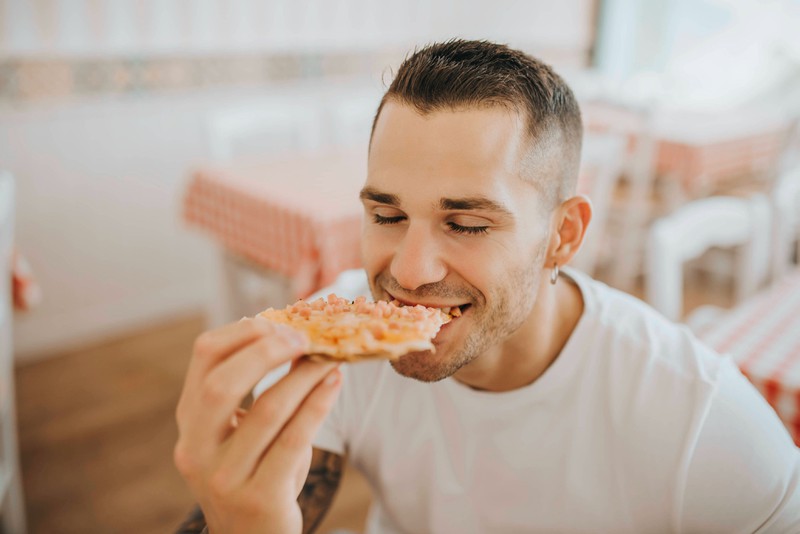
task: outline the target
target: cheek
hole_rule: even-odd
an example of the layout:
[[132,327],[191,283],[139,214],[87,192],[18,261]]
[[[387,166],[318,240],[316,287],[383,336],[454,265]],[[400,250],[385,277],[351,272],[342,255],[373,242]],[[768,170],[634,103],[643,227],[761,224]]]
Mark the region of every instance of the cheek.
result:
[[362,228],[361,250],[364,267],[371,279],[378,272],[386,267],[390,264],[393,251],[397,248],[391,236],[391,232],[387,232],[382,228],[368,222],[365,222]]

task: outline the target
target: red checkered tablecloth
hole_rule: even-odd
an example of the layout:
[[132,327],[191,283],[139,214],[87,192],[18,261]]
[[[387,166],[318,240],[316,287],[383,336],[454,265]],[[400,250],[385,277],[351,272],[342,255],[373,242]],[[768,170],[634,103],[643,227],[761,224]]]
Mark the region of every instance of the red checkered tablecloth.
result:
[[266,159],[239,161],[226,165],[204,165],[191,174],[184,199],[183,211],[184,221],[212,235],[227,249],[291,279],[297,297],[304,297],[333,282],[340,272],[360,266],[360,241],[361,207],[357,195],[366,177],[366,154],[361,150],[340,150],[336,152],[314,154],[294,153]]
[[639,134],[649,129],[657,144],[655,162],[657,174],[675,181],[688,197],[704,196],[718,183],[766,170],[777,161],[783,150],[792,126],[792,121],[785,111],[768,108],[721,113],[703,113],[678,110],[653,110],[648,118],[648,113],[601,101],[590,101],[583,104],[587,131],[630,132],[629,149],[634,150]]
[[[658,174],[669,176],[678,181],[691,196],[702,195],[716,183],[769,169],[778,160],[784,147],[791,124],[785,119],[767,115],[752,117],[739,123],[731,123],[729,118],[713,118],[671,117],[655,129],[659,140],[656,164]],[[675,124],[682,120],[684,124]]]
[[731,354],[737,365],[773,407],[792,435],[796,443],[800,446],[800,271],[795,271],[777,283],[770,289],[746,301],[715,321],[706,330],[699,333],[699,337],[719,352]]

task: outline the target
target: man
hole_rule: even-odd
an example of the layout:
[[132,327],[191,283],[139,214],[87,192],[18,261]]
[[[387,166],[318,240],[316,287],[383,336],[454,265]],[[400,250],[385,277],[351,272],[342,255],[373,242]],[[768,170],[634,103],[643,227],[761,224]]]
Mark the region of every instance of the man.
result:
[[[258,319],[241,321],[198,337],[177,415],[180,433],[174,460],[200,503],[211,532],[313,532],[330,503],[346,460],[365,473],[376,499],[367,525],[370,533],[575,532],[800,532],[800,454],[774,413],[731,363],[699,343],[686,329],[670,323],[643,304],[571,270],[562,270],[579,249],[592,215],[589,200],[575,195],[582,131],[579,109],[570,90],[548,66],[518,51],[492,43],[456,40],[420,49],[403,63],[382,101],[373,126],[367,180],[361,194],[365,212],[363,251],[366,282],[342,284],[334,290],[347,297],[369,290],[373,297],[437,307],[461,306],[463,313],[436,336],[436,353],[411,353],[391,363],[362,363],[341,368],[300,359],[305,341],[291,331]],[[230,421],[239,403],[263,374],[293,360],[292,371],[261,395],[238,425]]]

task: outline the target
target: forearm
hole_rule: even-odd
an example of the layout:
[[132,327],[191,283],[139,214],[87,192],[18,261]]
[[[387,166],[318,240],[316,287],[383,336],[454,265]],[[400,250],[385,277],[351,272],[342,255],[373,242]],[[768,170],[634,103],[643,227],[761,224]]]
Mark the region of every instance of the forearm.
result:
[[325,451],[315,449],[313,455],[309,473],[304,486],[298,498],[298,503],[301,509],[303,517],[303,534],[308,534],[315,531],[324,518],[330,506],[341,479],[344,463],[344,457]]

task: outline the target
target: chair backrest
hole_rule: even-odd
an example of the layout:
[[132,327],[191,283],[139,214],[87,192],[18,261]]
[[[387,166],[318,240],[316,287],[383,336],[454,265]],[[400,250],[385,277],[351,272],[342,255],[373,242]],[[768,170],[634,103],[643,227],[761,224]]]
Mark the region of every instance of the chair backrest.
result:
[[236,156],[276,154],[288,150],[314,150],[322,145],[322,135],[323,123],[321,105],[310,98],[294,98],[290,96],[273,96],[217,110],[209,114],[206,121],[206,127],[211,158],[216,161],[226,161]]
[[778,178],[772,191],[771,198],[773,210],[772,275],[773,281],[780,279],[792,265],[795,254],[800,254],[798,247],[800,239],[800,164],[794,168],[782,173]]
[[643,106],[635,106],[605,98],[592,100],[582,104],[582,112],[584,120],[584,126],[587,133],[593,133],[614,134],[626,136],[629,141],[629,148],[625,162],[624,171],[627,177],[632,182],[651,186],[655,179],[655,160],[658,143],[655,133],[655,113],[653,109]]
[[620,201],[615,208],[615,219],[624,219],[624,224],[614,226],[612,249],[615,260],[611,265],[610,282],[617,288],[632,289],[636,276],[642,269],[642,250],[649,221],[657,215],[653,210],[652,199],[656,188],[656,160],[658,145],[655,130],[655,108],[645,105],[632,105],[606,96],[581,104],[586,133],[603,133],[624,136],[628,142],[622,173],[626,182],[626,187]]
[[581,165],[577,192],[589,197],[592,203],[592,219],[580,250],[571,262],[572,266],[591,274],[602,260],[601,255],[603,241],[607,231],[608,215],[614,190],[623,168],[627,149],[627,136],[613,134],[587,133],[584,137],[581,158]]
[[373,120],[382,96],[382,92],[379,87],[364,83],[356,86],[347,86],[334,90],[325,100],[326,139],[334,146],[361,146],[366,150],[368,146]]
[[646,259],[646,297],[648,302],[670,319],[679,320],[682,312],[683,268],[685,263],[699,256],[713,247],[738,247],[735,271],[735,291],[737,299],[741,299],[755,292],[766,277],[769,256],[770,208],[768,199],[763,195],[755,195],[749,198],[729,197],[711,197],[690,202],[670,215],[655,221],[649,232]]

